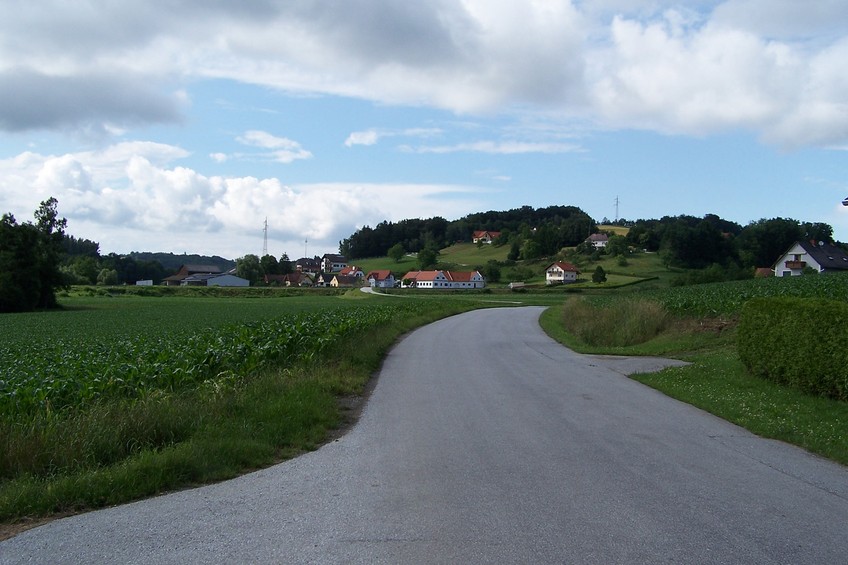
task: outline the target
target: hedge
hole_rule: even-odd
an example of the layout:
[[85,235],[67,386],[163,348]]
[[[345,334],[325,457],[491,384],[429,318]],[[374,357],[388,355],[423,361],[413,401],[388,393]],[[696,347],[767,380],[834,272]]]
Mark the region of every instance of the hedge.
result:
[[738,333],[738,350],[740,358],[751,374],[816,395],[848,401],[848,302],[808,298],[758,298],[749,300],[742,309]]

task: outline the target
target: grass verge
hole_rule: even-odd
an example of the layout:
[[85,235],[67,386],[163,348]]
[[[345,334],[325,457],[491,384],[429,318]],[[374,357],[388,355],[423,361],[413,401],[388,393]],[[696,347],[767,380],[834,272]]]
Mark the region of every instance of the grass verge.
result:
[[[688,403],[747,429],[762,437],[785,441],[842,464],[848,466],[848,403],[812,396],[751,376],[739,360],[735,344],[735,329],[727,321],[695,320],[677,320],[656,336],[641,343],[627,346],[601,346],[585,342],[567,329],[570,313],[567,302],[563,307],[550,307],[541,317],[540,324],[552,338],[581,353],[632,355],[660,355],[692,361],[690,366],[666,369],[657,373],[634,375],[630,377],[669,396]],[[608,327],[609,332],[617,332],[616,327]]]

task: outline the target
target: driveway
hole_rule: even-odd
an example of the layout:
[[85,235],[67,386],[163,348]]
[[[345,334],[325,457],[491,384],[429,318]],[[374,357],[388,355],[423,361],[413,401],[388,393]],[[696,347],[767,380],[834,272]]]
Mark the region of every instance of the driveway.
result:
[[[801,564],[846,563],[845,537],[848,520],[848,470],[783,443],[766,440],[624,377],[634,369],[630,361],[577,355],[548,338],[538,327],[539,307],[475,311],[445,319],[413,332],[390,352],[358,424],[344,436],[314,452],[234,480],[52,522],[0,544],[0,563],[689,563]],[[662,368],[666,360],[634,360],[637,370]]]

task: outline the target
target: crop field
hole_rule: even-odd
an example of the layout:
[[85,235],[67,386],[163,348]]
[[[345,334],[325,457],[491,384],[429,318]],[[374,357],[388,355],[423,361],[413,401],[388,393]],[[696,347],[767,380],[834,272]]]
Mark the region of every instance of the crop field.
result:
[[136,398],[162,391],[172,391],[212,380],[234,378],[273,363],[282,364],[310,358],[343,337],[425,307],[420,301],[408,300],[383,303],[343,300],[335,297],[259,298],[154,298],[122,297],[114,298],[63,298],[64,311],[4,315],[0,333],[0,414],[14,418],[41,411],[53,411],[82,406],[98,399],[113,397]]
[[763,297],[798,297],[821,298],[835,300],[848,300],[848,273],[844,274],[835,274],[813,275],[790,277],[775,277],[647,290],[643,291],[636,290],[625,294],[586,295],[594,303],[600,305],[610,305],[623,298],[635,298],[652,300],[661,303],[670,313],[683,316],[706,317],[732,316],[739,313],[744,303],[752,298]]
[[776,277],[671,288],[646,294],[647,298],[652,295],[664,305],[670,312],[695,316],[712,316],[733,315],[739,313],[743,304],[751,298],[762,297],[798,297],[821,298],[835,300],[848,300],[848,274],[826,274],[789,277]]

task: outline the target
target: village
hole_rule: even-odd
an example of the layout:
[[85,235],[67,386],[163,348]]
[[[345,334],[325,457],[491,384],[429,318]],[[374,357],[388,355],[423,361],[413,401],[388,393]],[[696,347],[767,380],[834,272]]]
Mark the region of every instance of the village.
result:
[[[268,286],[330,288],[353,288],[366,286],[377,289],[473,290],[487,288],[487,279],[477,270],[464,271],[439,269],[427,270],[412,270],[397,278],[389,268],[365,271],[340,254],[325,254],[320,257],[304,257],[292,262],[293,272],[286,274],[264,274],[260,283]],[[771,267],[757,268],[756,276],[796,276],[809,272],[828,272],[848,270],[848,254],[835,245],[816,241],[797,241]],[[183,264],[177,273],[163,279],[162,284],[168,286],[203,286],[250,287],[250,281],[236,275],[235,268],[225,271],[215,265]],[[578,267],[567,261],[552,261],[545,269],[545,282],[547,286],[576,283],[581,272]],[[478,245],[492,245],[501,232],[480,230],[473,233],[472,243]],[[592,248],[602,252],[606,247],[610,237],[603,233],[593,233],[584,241]],[[524,282],[512,281],[507,288],[514,289],[524,287]],[[153,285],[153,280],[138,281],[136,285]]]

